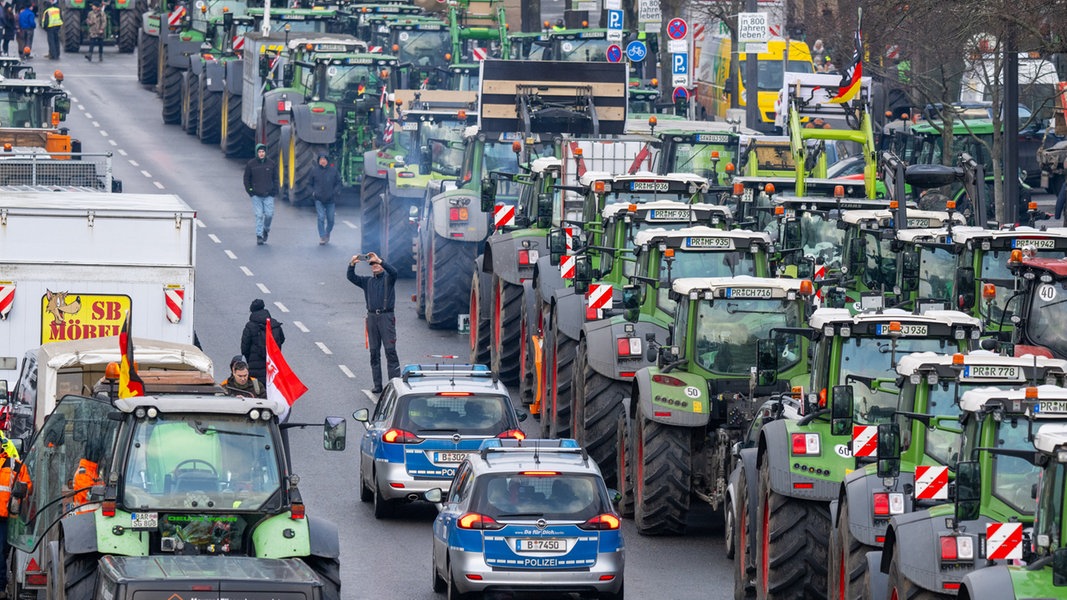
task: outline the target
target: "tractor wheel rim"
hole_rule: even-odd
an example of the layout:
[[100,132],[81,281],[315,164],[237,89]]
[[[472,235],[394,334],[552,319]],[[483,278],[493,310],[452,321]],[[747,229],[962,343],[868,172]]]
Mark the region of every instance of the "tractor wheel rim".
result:
[[761,542],[760,579],[761,589],[765,594],[768,590],[769,572],[769,511],[769,498],[765,498],[762,507],[762,529]]

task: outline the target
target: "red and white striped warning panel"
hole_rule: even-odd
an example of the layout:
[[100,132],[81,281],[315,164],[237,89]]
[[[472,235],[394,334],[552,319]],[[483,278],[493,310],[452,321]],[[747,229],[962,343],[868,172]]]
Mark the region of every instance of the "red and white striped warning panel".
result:
[[243,49],[245,42],[245,36],[237,35],[233,37],[232,43],[232,47],[235,52]]
[[875,457],[877,454],[877,426],[869,425],[854,425],[853,429],[852,448],[852,455],[855,457]]
[[167,319],[173,323],[178,323],[182,319],[184,296],[184,288],[167,288],[164,290],[167,315]]
[[575,274],[576,257],[571,255],[566,255],[561,258],[560,267],[561,277],[564,279],[573,279]]
[[9,313],[13,305],[13,301],[16,287],[13,282],[0,282],[0,320],[6,320]]
[[935,466],[917,465],[915,475],[915,488],[914,497],[918,500],[948,500],[948,466]]
[[494,208],[494,224],[497,229],[513,226],[515,222],[516,207],[512,205],[502,204],[497,204]]
[[706,29],[704,24],[699,22],[693,24],[692,29],[692,36],[694,41],[700,41],[704,39]]
[[1022,559],[1023,523],[989,523],[986,527],[986,554],[988,559],[993,560],[1003,559],[1007,560]]
[[382,53],[383,51],[383,46],[378,46],[372,45],[368,47],[368,51],[371,53]]
[[472,49],[472,54],[475,61],[484,61],[487,57],[487,48],[476,47]]
[[586,294],[587,302],[587,307],[591,309],[612,309],[613,287],[609,284],[591,284]]
[[187,13],[184,6],[178,5],[168,16],[168,24],[172,27],[177,26]]
[[573,227],[564,227],[565,241],[565,251],[569,252],[573,251]]
[[392,121],[389,121],[386,126],[383,133],[383,143],[387,144],[392,142],[393,140],[394,127]]

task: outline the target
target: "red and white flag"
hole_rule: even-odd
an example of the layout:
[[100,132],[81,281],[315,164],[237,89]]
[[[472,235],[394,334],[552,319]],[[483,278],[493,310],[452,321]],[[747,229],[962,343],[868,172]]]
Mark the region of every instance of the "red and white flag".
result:
[[267,318],[266,325],[266,385],[267,399],[284,407],[279,417],[279,421],[287,421],[290,408],[308,389],[291,369],[285,360],[279,347],[273,337],[271,329],[271,321]]

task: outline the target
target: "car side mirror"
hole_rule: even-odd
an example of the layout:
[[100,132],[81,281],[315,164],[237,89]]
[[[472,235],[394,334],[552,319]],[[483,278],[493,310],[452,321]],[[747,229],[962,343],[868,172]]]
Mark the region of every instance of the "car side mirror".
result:
[[443,501],[443,491],[438,488],[432,488],[424,493],[423,496],[426,501],[433,503],[439,503]]
[[973,308],[975,300],[975,273],[973,267],[965,267],[957,269],[956,285],[959,295],[959,303],[961,309],[969,309]]
[[1052,574],[1053,586],[1060,587],[1067,586],[1067,548],[1059,548],[1052,553]]
[[864,260],[866,252],[866,239],[862,238],[856,238],[850,247],[849,260],[852,266],[859,264]]
[[548,240],[550,263],[557,267],[566,251],[566,233],[562,230],[556,230],[549,231]]
[[623,497],[621,493],[617,490],[608,488],[608,494],[611,500],[612,505],[616,507],[620,505]]
[[624,319],[629,322],[636,323],[639,319],[640,308],[642,301],[642,288],[638,285],[628,285],[623,288],[622,297],[622,302],[624,310]]
[[70,111],[71,103],[69,96],[64,94],[56,97],[54,101],[54,111],[59,113],[64,119]]
[[344,451],[346,446],[347,422],[343,417],[333,417],[327,416],[324,421],[323,437],[324,449],[328,451]]
[[369,413],[369,409],[365,408],[362,408],[354,411],[353,416],[354,420],[362,423],[366,426],[369,421],[370,414]]
[[516,410],[516,417],[519,422],[523,422],[528,419],[528,414],[523,412],[520,412]]
[[831,435],[838,436],[851,436],[853,425],[853,418],[852,420],[854,402],[852,386],[844,385],[840,385],[832,387],[830,401],[831,423]]
[[957,464],[955,484],[956,488],[955,501],[955,519],[957,523],[977,519],[979,515],[981,492],[981,484],[980,467],[978,461],[964,461]]
[[757,385],[764,386],[772,385],[777,381],[778,365],[778,356],[776,339],[759,339],[757,342]]
[[900,428],[898,423],[886,423],[878,425],[877,433],[877,477],[884,479],[897,477],[900,473]]

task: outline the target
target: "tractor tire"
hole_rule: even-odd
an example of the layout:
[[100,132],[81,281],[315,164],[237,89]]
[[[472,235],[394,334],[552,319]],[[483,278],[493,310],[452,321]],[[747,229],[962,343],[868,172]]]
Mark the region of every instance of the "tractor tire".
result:
[[755,588],[752,584],[755,570],[753,552],[751,541],[753,530],[753,525],[749,509],[747,478],[746,471],[742,469],[734,497],[735,515],[736,513],[734,544],[734,600],[747,600],[755,597]]
[[617,448],[618,416],[625,413],[624,401],[631,393],[631,382],[611,379],[594,370],[589,363],[589,349],[587,341],[584,337],[578,346],[574,370],[572,435],[597,463],[607,486],[612,489],[620,485],[618,462],[614,455]]
[[492,302],[489,306],[491,318],[490,330],[491,334],[491,368],[506,385],[511,386],[518,384],[520,367],[519,362],[523,289],[521,285],[509,284],[497,276],[493,276],[490,290]]
[[315,573],[323,584],[321,591],[321,596],[322,600],[341,600],[341,580],[339,559],[335,557],[307,556],[301,558]]
[[551,437],[552,424],[553,420],[549,375],[548,371],[552,364],[555,349],[552,328],[548,327],[543,334],[541,353],[542,353],[542,387],[539,402],[540,410],[539,414],[540,430],[540,437],[546,439]]
[[536,390],[536,375],[533,360],[534,347],[531,337],[536,332],[532,331],[533,326],[528,315],[528,303],[525,297],[527,291],[524,287],[521,303],[520,317],[519,352],[519,398],[522,406],[529,406],[533,404]]
[[[426,269],[424,261],[416,259],[416,292],[413,296],[416,306],[416,314],[419,319],[426,320],[426,299],[424,291],[425,287]],[[420,253],[416,251],[416,257]]]
[[472,284],[470,296],[470,330],[469,334],[470,360],[471,364],[491,364],[491,339],[492,323],[490,318],[491,294],[491,286],[493,279],[491,275],[478,270],[472,276]]
[[827,548],[830,535],[830,517],[827,503],[810,501],[784,496],[773,491],[770,482],[770,467],[762,464],[759,471],[756,523],[757,534],[753,540],[755,548],[756,582],[757,599],[770,600],[790,598],[824,599],[827,593]]
[[381,240],[381,221],[382,197],[387,185],[387,181],[379,177],[371,177],[366,175],[362,178],[360,196],[361,211],[360,220],[361,252],[375,251],[379,248]]
[[119,11],[119,28],[117,41],[118,51],[121,53],[131,53],[136,49],[141,22],[141,18],[137,11],[129,9]]
[[157,37],[147,35],[143,30],[138,32],[137,47],[137,74],[138,82],[144,85],[156,85],[158,77],[158,60],[159,42]]
[[63,50],[68,53],[77,53],[80,49],[82,41],[83,27],[83,21],[85,13],[89,9],[86,5],[86,9],[65,8],[61,8],[61,13],[62,23],[60,32],[63,45]]
[[279,171],[284,168],[286,156],[281,155],[287,148],[282,149],[281,130],[281,125],[266,122],[263,126],[263,143],[266,147],[267,156],[272,158],[277,161]]
[[413,267],[415,260],[413,247],[415,238],[418,234],[418,227],[411,220],[410,200],[394,198],[390,195],[387,187],[384,191],[385,196],[384,205],[388,208],[388,212],[384,216],[386,220],[381,245],[384,259],[397,269],[399,278],[407,278],[414,272]]
[[955,597],[947,594],[939,594],[918,586],[900,573],[899,567],[900,561],[901,543],[895,543],[893,550],[893,554],[888,575],[888,589],[886,597],[895,600],[948,600]]
[[551,357],[552,362],[546,370],[547,383],[545,387],[551,401],[549,405],[550,422],[549,433],[551,438],[573,438],[572,423],[573,395],[573,372],[578,343],[558,330],[558,325],[553,314],[552,329],[553,347]]
[[232,94],[225,90],[222,93],[222,103],[220,121],[219,143],[220,149],[227,158],[249,158],[253,155],[254,143],[254,132],[244,124],[241,118],[242,106],[242,96]]
[[297,139],[295,143],[295,179],[291,184],[288,190],[288,198],[291,206],[299,206],[303,204],[313,204],[310,180],[312,172],[318,165],[318,156],[328,152],[328,146],[321,144],[313,144]]
[[684,428],[657,423],[646,418],[638,412],[635,419],[636,429],[633,433],[634,452],[631,459],[634,465],[634,484],[635,524],[641,535],[678,535],[684,533],[690,505],[691,479],[692,475],[691,460],[690,431]]
[[182,130],[191,135],[195,135],[198,125],[199,109],[199,77],[188,71],[182,73],[181,84],[181,106],[180,125]]
[[65,593],[64,598],[73,599],[88,599],[93,597],[98,582],[98,562],[101,556],[97,553],[69,554],[62,550],[64,542],[60,541],[60,554],[62,558],[62,567],[63,571],[62,580]]
[[205,78],[201,76],[200,80],[198,116],[196,133],[199,140],[206,144],[218,144],[220,139],[222,93],[208,91],[204,85]]
[[617,449],[616,453],[617,467],[619,475],[619,483],[618,490],[621,496],[618,508],[620,515],[626,518],[633,518],[634,514],[633,474],[633,467],[631,457],[631,421],[627,417],[624,410],[617,417],[616,431]]
[[175,67],[165,66],[163,70],[162,93],[162,119],[164,124],[180,124],[182,116],[182,83],[184,71]]
[[478,249],[478,244],[467,242],[454,242],[430,232],[426,285],[426,318],[428,326],[432,329],[455,329],[458,324],[458,317],[469,304],[469,291],[470,274]]
[[839,515],[837,521],[838,526],[832,533],[829,544],[829,599],[834,600],[844,600],[848,599],[863,600],[866,596],[865,578],[868,565],[866,558],[867,553],[872,550],[877,550],[877,547],[866,545],[853,537],[849,528],[849,509],[847,500],[839,503]]

